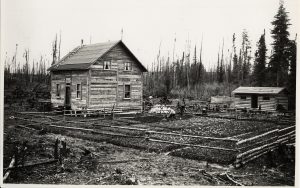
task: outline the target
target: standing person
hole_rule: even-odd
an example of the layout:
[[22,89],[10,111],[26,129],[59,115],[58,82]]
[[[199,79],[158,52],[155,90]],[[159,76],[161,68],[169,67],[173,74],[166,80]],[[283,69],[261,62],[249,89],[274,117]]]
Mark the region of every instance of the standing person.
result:
[[183,116],[185,109],[185,99],[183,98],[180,104],[180,110],[181,118]]

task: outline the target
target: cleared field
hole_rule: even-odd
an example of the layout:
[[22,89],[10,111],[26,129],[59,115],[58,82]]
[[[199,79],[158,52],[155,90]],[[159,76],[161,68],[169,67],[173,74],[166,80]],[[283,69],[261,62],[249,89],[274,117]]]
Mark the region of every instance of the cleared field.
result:
[[[263,133],[271,129],[287,127],[288,125],[279,125],[274,123],[204,117],[195,117],[187,116],[182,119],[176,119],[168,121],[158,116],[143,116],[127,119],[117,119],[113,120],[98,118],[64,117],[56,115],[44,114],[25,114],[7,113],[5,116],[5,143],[4,166],[8,166],[12,155],[10,149],[11,145],[20,144],[24,140],[30,140],[31,145],[37,156],[33,156],[29,158],[51,158],[49,151],[53,147],[53,143],[56,137],[66,137],[68,141],[68,146],[77,148],[75,153],[69,155],[78,157],[68,159],[66,163],[72,169],[80,163],[82,152],[85,147],[97,155],[101,152],[97,148],[104,148],[105,152],[110,153],[115,153],[117,149],[122,151],[113,157],[108,155],[107,158],[92,157],[86,161],[92,169],[94,164],[99,164],[99,159],[108,160],[132,159],[148,157],[151,156],[151,162],[134,162],[126,165],[122,163],[121,167],[128,168],[136,174],[141,173],[135,170],[138,169],[146,173],[147,169],[144,165],[147,163],[155,166],[153,171],[161,173],[159,175],[152,173],[148,175],[143,174],[139,177],[141,184],[158,184],[162,185],[171,184],[182,185],[186,184],[191,185],[195,184],[208,185],[231,185],[226,181],[220,182],[212,180],[208,180],[203,177],[199,178],[199,172],[192,165],[198,164],[196,168],[200,169],[207,168],[206,163],[218,163],[218,172],[221,173],[229,169],[228,164],[232,164],[236,156],[235,145],[238,140],[244,139],[257,134]],[[68,175],[69,181],[62,178],[51,180],[53,174],[57,174],[57,168],[51,170],[50,166],[47,173],[47,177],[45,182],[58,183],[71,183],[80,184],[88,182],[92,184],[122,184],[122,177],[118,182],[111,177],[104,181],[91,180],[79,178],[81,180],[75,180],[73,170]],[[97,165],[96,171],[92,178],[97,173],[109,172],[112,176],[114,173],[111,168],[116,168],[113,164],[108,168],[101,166],[104,171]],[[21,179],[20,182],[30,182],[32,179],[32,175],[28,174],[30,180]],[[191,165],[185,165],[187,158],[196,160],[192,160]],[[186,169],[185,175],[180,174],[180,169]],[[291,184],[291,180],[287,180],[284,184]],[[172,176],[165,175],[165,171],[172,174]],[[81,174],[85,177],[90,176],[86,174]],[[77,171],[79,167],[76,167],[74,171]],[[11,181],[15,181],[13,175]],[[35,144],[40,146],[35,148]],[[77,161],[76,165],[73,161]],[[170,166],[171,170],[166,166]],[[102,177],[109,176],[107,174]],[[178,177],[178,181],[174,180]],[[51,141],[46,141],[50,138]],[[127,174],[126,177],[131,176]]]
[[[168,121],[156,116],[142,116],[129,119],[119,119],[111,120],[98,118],[67,117],[51,115],[18,114],[15,118],[13,118],[6,123],[18,124],[27,126],[47,132],[63,134],[74,137],[96,141],[105,141],[116,145],[157,152],[164,153],[168,152],[169,155],[181,156],[187,158],[227,164],[231,164],[235,158],[237,152],[235,147],[236,141],[266,132],[273,129],[286,127],[288,124],[277,124],[269,122],[263,122],[203,117],[192,117],[188,116],[182,119]],[[151,123],[144,123],[145,118],[145,122]]]

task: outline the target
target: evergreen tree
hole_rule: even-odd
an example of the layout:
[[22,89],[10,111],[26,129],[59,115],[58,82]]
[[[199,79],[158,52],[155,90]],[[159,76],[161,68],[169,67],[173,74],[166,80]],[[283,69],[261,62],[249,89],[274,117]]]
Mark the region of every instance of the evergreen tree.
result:
[[254,64],[253,77],[254,85],[256,86],[260,86],[260,87],[264,85],[266,77],[266,54],[267,50],[265,40],[265,30],[264,32],[261,36],[257,44],[257,50],[255,53],[255,60]]
[[295,109],[296,97],[296,63],[297,49],[296,38],[295,40],[291,40],[289,44],[289,55],[290,67],[290,71],[288,80],[289,82],[288,86],[288,90],[291,95],[290,102],[290,107],[291,109]]
[[272,42],[273,49],[273,53],[271,56],[268,68],[269,68],[270,78],[271,83],[270,84],[274,86],[285,86],[288,79],[288,74],[289,58],[288,53],[289,39],[289,35],[288,28],[290,24],[289,23],[289,19],[286,11],[282,1],[281,0],[280,5],[278,11],[274,18],[275,18],[272,24],[274,27],[271,31],[272,37],[274,40],[273,44]]

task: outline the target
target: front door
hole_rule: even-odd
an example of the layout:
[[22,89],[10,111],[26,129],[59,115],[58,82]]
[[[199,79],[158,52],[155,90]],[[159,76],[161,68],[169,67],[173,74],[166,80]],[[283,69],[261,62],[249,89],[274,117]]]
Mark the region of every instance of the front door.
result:
[[66,86],[65,99],[65,106],[66,108],[70,108],[71,106],[70,102],[71,94],[70,86]]
[[251,108],[257,108],[258,106],[258,96],[256,95],[252,95],[251,98]]

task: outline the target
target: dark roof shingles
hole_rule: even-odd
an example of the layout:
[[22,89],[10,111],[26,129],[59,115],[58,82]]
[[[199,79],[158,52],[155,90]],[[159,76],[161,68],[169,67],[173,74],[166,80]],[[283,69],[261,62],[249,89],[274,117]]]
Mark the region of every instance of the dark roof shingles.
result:
[[[105,54],[112,48],[118,44],[123,42],[119,41],[112,41],[114,42],[100,43],[88,45],[85,45],[81,47],[77,47],[69,53],[60,61],[56,64],[50,67],[48,70],[52,71],[59,70],[84,70],[88,69],[90,65]],[[143,71],[147,71],[146,69],[137,59],[124,44],[123,44],[140,65],[142,67]]]

